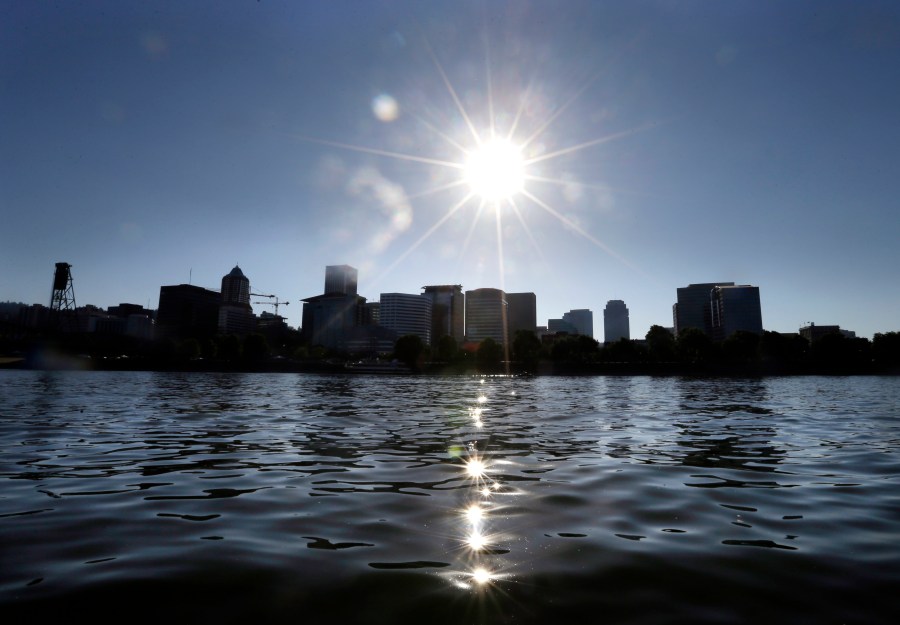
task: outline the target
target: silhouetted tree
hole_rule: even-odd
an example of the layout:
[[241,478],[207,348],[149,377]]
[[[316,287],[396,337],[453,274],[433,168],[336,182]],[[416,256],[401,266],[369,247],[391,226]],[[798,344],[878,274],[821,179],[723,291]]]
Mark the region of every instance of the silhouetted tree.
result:
[[516,332],[513,342],[513,358],[523,367],[529,371],[535,371],[538,365],[542,346],[540,341],[537,337],[534,332],[527,330],[520,330]]
[[244,359],[250,362],[258,362],[266,358],[269,353],[269,348],[267,340],[265,336],[259,333],[254,333],[245,337],[243,344],[243,355]]
[[551,346],[551,357],[556,363],[585,364],[597,362],[600,356],[600,350],[599,343],[594,339],[585,335],[576,335],[560,338]]
[[241,352],[241,342],[237,335],[233,334],[227,334],[229,335],[220,336],[218,343],[218,355],[221,359],[232,362],[236,361],[239,359]]
[[642,360],[642,354],[637,345],[632,341],[623,337],[616,341],[605,345],[602,352],[603,361],[612,362],[616,362],[633,363]]
[[893,331],[884,333],[876,333],[873,338],[873,345],[872,354],[875,361],[879,366],[886,367],[900,367],[900,332]]
[[188,338],[181,342],[178,348],[178,358],[186,361],[195,359],[199,357],[201,353],[201,347],[199,341],[194,338]]
[[482,340],[478,348],[476,356],[476,362],[479,369],[484,372],[490,372],[499,370],[503,357],[503,347],[493,339],[489,337]]
[[440,337],[437,343],[435,356],[438,361],[446,363],[450,363],[456,360],[459,350],[455,339],[447,334]]
[[715,353],[715,346],[710,338],[701,330],[697,328],[685,328],[679,333],[676,343],[676,352],[680,361],[686,364],[706,364],[712,361]]
[[749,364],[758,361],[758,351],[760,340],[759,335],[746,331],[737,331],[725,339],[722,344],[723,355],[726,361],[737,364]]
[[670,362],[674,361],[676,357],[675,348],[675,336],[667,329],[658,325],[652,325],[645,336],[649,353],[650,359],[656,362]]
[[406,365],[411,369],[415,371],[419,370],[421,364],[421,360],[424,354],[425,348],[424,344],[420,337],[416,335],[404,335],[397,339],[394,350],[394,355],[398,360]]

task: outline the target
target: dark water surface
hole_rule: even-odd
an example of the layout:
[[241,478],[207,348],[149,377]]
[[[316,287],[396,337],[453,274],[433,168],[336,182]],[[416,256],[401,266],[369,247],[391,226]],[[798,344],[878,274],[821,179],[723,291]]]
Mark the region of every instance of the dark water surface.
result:
[[900,614],[900,377],[724,379],[625,377],[421,377],[0,371],[0,614],[36,621],[88,618],[88,622],[277,623],[896,623]]

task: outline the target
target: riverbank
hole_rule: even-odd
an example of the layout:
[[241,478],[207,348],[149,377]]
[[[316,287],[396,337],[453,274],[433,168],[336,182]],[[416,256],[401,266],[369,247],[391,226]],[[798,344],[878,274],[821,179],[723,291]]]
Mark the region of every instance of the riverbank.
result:
[[474,366],[440,363],[427,363],[417,372],[397,362],[362,363],[331,360],[316,360],[302,361],[279,358],[256,362],[232,362],[219,360],[199,359],[176,362],[162,362],[140,358],[93,359],[88,356],[52,355],[43,354],[38,357],[10,356],[0,357],[0,370],[38,370],[45,371],[68,370],[187,372],[208,373],[303,373],[369,375],[475,375],[480,374],[495,375],[584,376],[609,375],[663,377],[667,376],[748,377],[818,375],[900,375],[900,367],[878,367],[873,363],[866,367],[816,363],[780,364],[751,363],[747,364],[723,363],[691,364],[673,362],[661,363],[633,363],[609,362],[572,364],[541,361],[536,368],[526,368],[514,363],[492,370],[481,370]]

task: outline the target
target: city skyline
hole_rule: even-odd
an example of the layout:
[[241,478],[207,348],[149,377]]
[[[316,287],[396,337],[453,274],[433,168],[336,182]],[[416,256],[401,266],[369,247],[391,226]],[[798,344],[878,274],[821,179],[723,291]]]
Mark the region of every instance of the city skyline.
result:
[[[419,293],[423,283],[537,293],[537,320],[557,318],[570,309],[602,310],[609,299],[628,303],[632,338],[641,338],[653,324],[669,326],[677,287],[726,280],[760,287],[764,329],[791,333],[810,322],[850,329],[865,337],[897,329],[900,214],[894,209],[900,185],[890,166],[900,160],[900,7],[875,1],[820,3],[737,2],[720,5],[615,2],[507,3],[232,3],[205,9],[92,2],[69,7],[7,2],[0,26],[0,204],[0,300],[48,305],[55,262],[70,262],[78,301],[106,308],[125,302],[157,309],[160,286],[186,283],[215,289],[227,269],[238,264],[256,292],[277,295],[290,325],[301,327],[301,300],[321,292],[321,267],[342,262],[359,268],[361,295],[374,302],[381,292]],[[524,149],[524,179],[496,189],[466,169],[474,138],[487,139],[492,130]],[[498,194],[515,202],[479,199]]]

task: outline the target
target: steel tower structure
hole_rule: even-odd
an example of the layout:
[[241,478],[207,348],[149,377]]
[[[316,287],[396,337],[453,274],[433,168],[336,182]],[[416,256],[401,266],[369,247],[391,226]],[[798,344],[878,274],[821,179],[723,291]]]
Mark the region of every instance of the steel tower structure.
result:
[[50,304],[52,323],[60,330],[76,331],[77,327],[76,306],[73,280],[71,273],[71,265],[63,262],[57,262],[56,267]]

